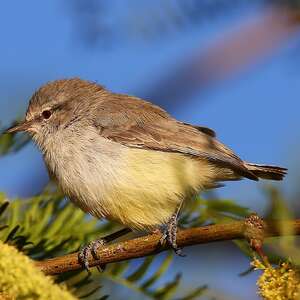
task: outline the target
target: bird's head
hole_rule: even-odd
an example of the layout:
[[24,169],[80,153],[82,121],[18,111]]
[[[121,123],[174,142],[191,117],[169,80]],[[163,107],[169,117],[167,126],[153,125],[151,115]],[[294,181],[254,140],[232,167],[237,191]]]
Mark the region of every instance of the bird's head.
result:
[[38,144],[41,144],[50,137],[52,137],[59,131],[70,126],[77,122],[83,122],[89,119],[88,111],[95,102],[105,91],[103,87],[97,84],[76,78],[66,79],[53,81],[46,84],[37,90],[30,99],[29,105],[26,113],[25,120],[7,130],[6,133],[13,133],[23,131],[29,133]]

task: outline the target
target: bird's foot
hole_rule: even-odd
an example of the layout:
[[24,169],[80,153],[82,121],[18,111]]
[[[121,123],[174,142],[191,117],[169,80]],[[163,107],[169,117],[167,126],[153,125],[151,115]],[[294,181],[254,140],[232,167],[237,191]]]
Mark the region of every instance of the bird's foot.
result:
[[[98,249],[106,244],[106,240],[104,239],[100,239],[98,240],[92,241],[83,247],[82,248],[79,252],[78,257],[78,259],[81,265],[90,273],[89,260],[89,259],[91,255],[94,259],[99,260],[100,258],[98,254]],[[97,267],[99,271],[103,271],[104,266],[99,266]]]
[[[123,228],[116,232],[110,234],[100,239],[91,242],[85,246],[81,249],[78,255],[78,260],[83,267],[90,273],[89,266],[89,259],[91,256],[96,260],[100,260],[100,258],[98,254],[98,249],[103,246],[110,242],[114,241],[114,240],[123,236],[131,232],[131,229],[127,228]],[[103,271],[105,267],[105,265],[98,264],[97,267],[99,271]]]
[[176,213],[174,214],[173,214],[169,221],[166,225],[165,229],[163,231],[162,238],[161,236],[160,242],[162,245],[166,242],[169,244],[176,254],[183,257],[186,256],[182,253],[182,249],[178,247],[176,240],[177,238],[177,213]]

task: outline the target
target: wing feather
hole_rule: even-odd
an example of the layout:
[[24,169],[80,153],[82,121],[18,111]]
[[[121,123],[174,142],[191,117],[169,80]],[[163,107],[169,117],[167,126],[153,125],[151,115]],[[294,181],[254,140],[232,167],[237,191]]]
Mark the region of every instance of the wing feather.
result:
[[252,172],[248,170],[243,161],[228,148],[216,139],[214,131],[205,127],[195,126],[177,121],[162,109],[146,101],[137,98],[124,95],[114,94],[100,102],[96,112],[95,125],[99,130],[101,136],[129,147],[169,152],[175,152],[208,160],[219,165],[227,167],[233,170],[240,175],[255,180],[259,179]]

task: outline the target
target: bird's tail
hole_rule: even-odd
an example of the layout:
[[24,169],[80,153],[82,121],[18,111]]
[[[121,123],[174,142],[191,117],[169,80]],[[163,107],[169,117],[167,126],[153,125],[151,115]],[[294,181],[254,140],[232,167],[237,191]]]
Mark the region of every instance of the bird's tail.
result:
[[266,165],[262,165],[249,163],[245,163],[248,170],[258,177],[260,178],[274,180],[282,180],[287,173],[287,169],[282,167]]

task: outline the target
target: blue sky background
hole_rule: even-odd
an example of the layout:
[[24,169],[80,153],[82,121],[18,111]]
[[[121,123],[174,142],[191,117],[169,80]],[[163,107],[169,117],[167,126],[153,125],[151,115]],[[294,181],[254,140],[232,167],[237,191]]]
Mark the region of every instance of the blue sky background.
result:
[[[99,82],[111,90],[141,96],[147,95],[148,87],[200,46],[204,49],[213,41],[229,30],[238,27],[245,17],[255,13],[255,7],[245,7],[223,17],[210,20],[180,32],[173,32],[169,38],[140,39],[132,35],[128,36],[116,46],[91,49],[82,45],[77,36],[70,11],[70,2],[54,0],[50,1],[12,1],[2,2],[0,14],[0,35],[1,39],[0,52],[0,119],[3,124],[8,124],[15,116],[24,114],[28,100],[35,89],[49,80],[77,76]],[[252,162],[278,164],[289,168],[289,175],[280,186],[287,195],[292,195],[298,181],[300,124],[299,113],[300,106],[299,97],[300,72],[298,67],[300,59],[297,49],[299,37],[295,37],[262,61],[231,79],[184,100],[173,107],[168,107],[169,112],[180,120],[213,128],[221,140],[237,152],[243,158]],[[248,268],[250,262],[226,243],[198,247],[184,251],[189,254],[187,259],[178,258],[174,264],[174,272],[183,269],[186,283],[192,285],[205,283],[234,299],[255,299],[255,274],[241,279],[236,275]],[[0,158],[0,189],[12,197],[30,195],[39,191],[47,180],[47,175],[41,156],[36,148],[31,144],[19,152]],[[241,204],[262,213],[268,204],[261,191],[262,184],[248,181],[229,183],[230,184],[217,192],[219,196],[235,199]],[[117,14],[123,21],[136,6],[147,6],[146,1],[131,1],[132,6],[123,5],[117,1],[113,1],[112,15]]]

